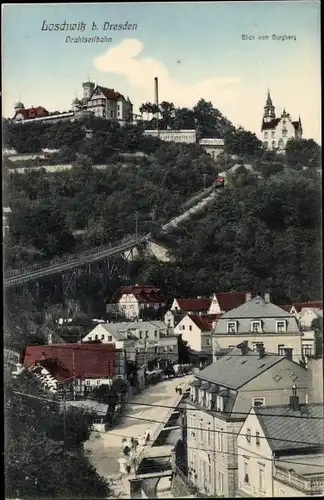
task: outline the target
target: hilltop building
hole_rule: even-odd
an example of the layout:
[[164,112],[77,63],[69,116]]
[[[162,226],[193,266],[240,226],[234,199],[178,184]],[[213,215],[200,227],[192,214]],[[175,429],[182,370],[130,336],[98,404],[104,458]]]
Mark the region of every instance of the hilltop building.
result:
[[298,138],[302,138],[303,130],[300,115],[298,121],[292,121],[290,114],[284,109],[280,117],[276,117],[275,109],[269,91],[268,92],[267,99],[264,108],[264,112],[261,129],[263,142],[265,147],[270,150],[275,150],[282,153],[285,151],[287,141],[292,138],[296,139]]
[[57,112],[51,113],[42,106],[26,108],[22,102],[16,103],[14,107],[14,114],[13,121],[23,123],[28,123],[36,121],[48,122],[71,121],[95,115],[94,116],[109,120],[115,120],[123,124],[133,121],[133,106],[129,98],[125,98],[120,92],[104,87],[97,85],[93,82],[87,81],[82,84],[83,94],[81,99],[75,98],[72,102],[70,110],[62,113]]

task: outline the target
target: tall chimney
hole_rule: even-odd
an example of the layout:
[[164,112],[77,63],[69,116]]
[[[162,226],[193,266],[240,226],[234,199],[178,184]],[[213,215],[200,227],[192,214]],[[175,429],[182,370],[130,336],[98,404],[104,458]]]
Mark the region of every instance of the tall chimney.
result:
[[[154,94],[155,104],[158,108],[159,107],[159,103],[158,84],[158,79],[156,76],[154,79]],[[156,119],[159,120],[159,113],[157,112],[155,116]]]
[[252,296],[252,294],[250,293],[246,293],[245,302],[247,302],[251,300]]
[[265,303],[270,303],[270,295],[269,293],[265,293],[264,296]]
[[297,395],[297,388],[295,384],[292,387],[292,394],[290,397],[290,403],[289,405],[293,411],[296,411],[300,409],[299,398]]

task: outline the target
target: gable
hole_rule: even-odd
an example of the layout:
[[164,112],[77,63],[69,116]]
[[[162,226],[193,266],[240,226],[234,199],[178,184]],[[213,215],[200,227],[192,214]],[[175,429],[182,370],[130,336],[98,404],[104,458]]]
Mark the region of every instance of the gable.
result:
[[[272,451],[260,422],[258,418],[253,409],[252,408],[249,414],[248,414],[246,419],[242,425],[237,438],[237,445],[238,449],[250,450],[250,453],[257,450],[260,455],[264,457],[271,457]],[[259,432],[260,436],[260,445],[257,449],[256,444],[256,432]],[[251,442],[249,443],[246,438],[249,428],[251,436]]]

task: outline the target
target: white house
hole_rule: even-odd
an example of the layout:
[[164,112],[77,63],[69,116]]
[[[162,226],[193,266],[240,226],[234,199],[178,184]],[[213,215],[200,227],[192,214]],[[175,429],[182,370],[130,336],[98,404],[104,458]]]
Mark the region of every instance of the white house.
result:
[[264,298],[257,296],[251,299],[248,295],[244,304],[220,316],[216,324],[212,334],[213,350],[214,360],[216,360],[220,350],[231,348],[239,342],[246,341],[251,348],[255,347],[262,342],[267,352],[282,354],[286,354],[289,348],[292,357],[297,363],[301,359],[302,345],[302,335],[296,317],[278,306],[271,303],[269,294],[265,294]]
[[292,304],[289,310],[291,314],[294,314],[299,324],[300,329],[302,333],[302,352],[305,357],[310,356],[315,354],[315,333],[312,327],[312,322],[317,319],[323,318],[323,301],[315,301],[311,302],[301,303],[296,303]]
[[323,406],[319,404],[300,404],[296,388],[293,388],[289,401],[283,405],[252,408],[240,430],[237,439],[238,469],[238,482],[237,497],[282,497],[323,496],[324,490],[323,415]]
[[201,315],[187,314],[176,326],[174,329],[174,335],[181,335],[183,340],[187,342],[189,347],[194,351],[203,352],[210,354],[212,353],[212,345],[211,334],[214,324],[219,316],[217,315]]
[[81,106],[86,103],[87,110],[93,112],[95,116],[109,120],[117,120],[123,122],[129,122],[133,120],[133,106],[129,98],[126,99],[122,94],[112,89],[97,85],[97,86],[92,82],[88,81],[88,82],[83,83],[83,98],[81,102],[77,102],[76,105]]
[[224,149],[224,140],[219,138],[203,138],[199,140],[199,144],[206,152],[207,153],[211,155],[214,161],[216,160],[220,153],[222,153]]
[[[188,479],[204,494],[221,496],[233,498],[237,490],[237,470],[238,466],[237,445],[237,435],[252,406],[281,404],[285,402],[294,383],[298,385],[301,399],[304,404],[308,389],[308,374],[306,369],[300,365],[289,360],[283,356],[268,354],[260,348],[257,354],[249,349],[246,343],[242,343],[216,362],[211,364],[196,374],[196,380],[191,384],[190,397],[186,400],[187,428],[187,449]],[[277,433],[276,428],[271,432]]]
[[132,286],[122,287],[117,293],[112,302],[106,304],[106,309],[107,313],[118,313],[128,319],[134,320],[139,318],[142,311],[148,308],[152,308],[156,311],[165,306],[166,301],[164,296],[162,294],[160,288],[150,285],[134,285]]
[[270,150],[276,150],[279,152],[284,152],[289,139],[294,138],[294,139],[302,137],[303,131],[300,116],[298,121],[292,121],[290,114],[284,110],[279,118],[276,117],[275,110],[269,90],[265,107],[264,108],[264,112],[261,129],[263,143],[266,148]]

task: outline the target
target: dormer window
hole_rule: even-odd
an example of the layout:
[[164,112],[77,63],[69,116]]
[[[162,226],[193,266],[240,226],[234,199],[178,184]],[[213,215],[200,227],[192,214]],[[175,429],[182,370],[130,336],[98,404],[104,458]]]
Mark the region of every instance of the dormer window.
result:
[[237,321],[233,321],[231,322],[227,322],[227,333],[237,333]]
[[286,320],[280,320],[276,321],[276,332],[279,333],[285,333],[287,329]]
[[268,137],[268,132],[265,132],[264,134],[264,138],[267,139]]
[[251,321],[251,327],[250,325],[251,331],[251,332],[256,333],[261,333],[262,331],[262,326],[261,321]]

